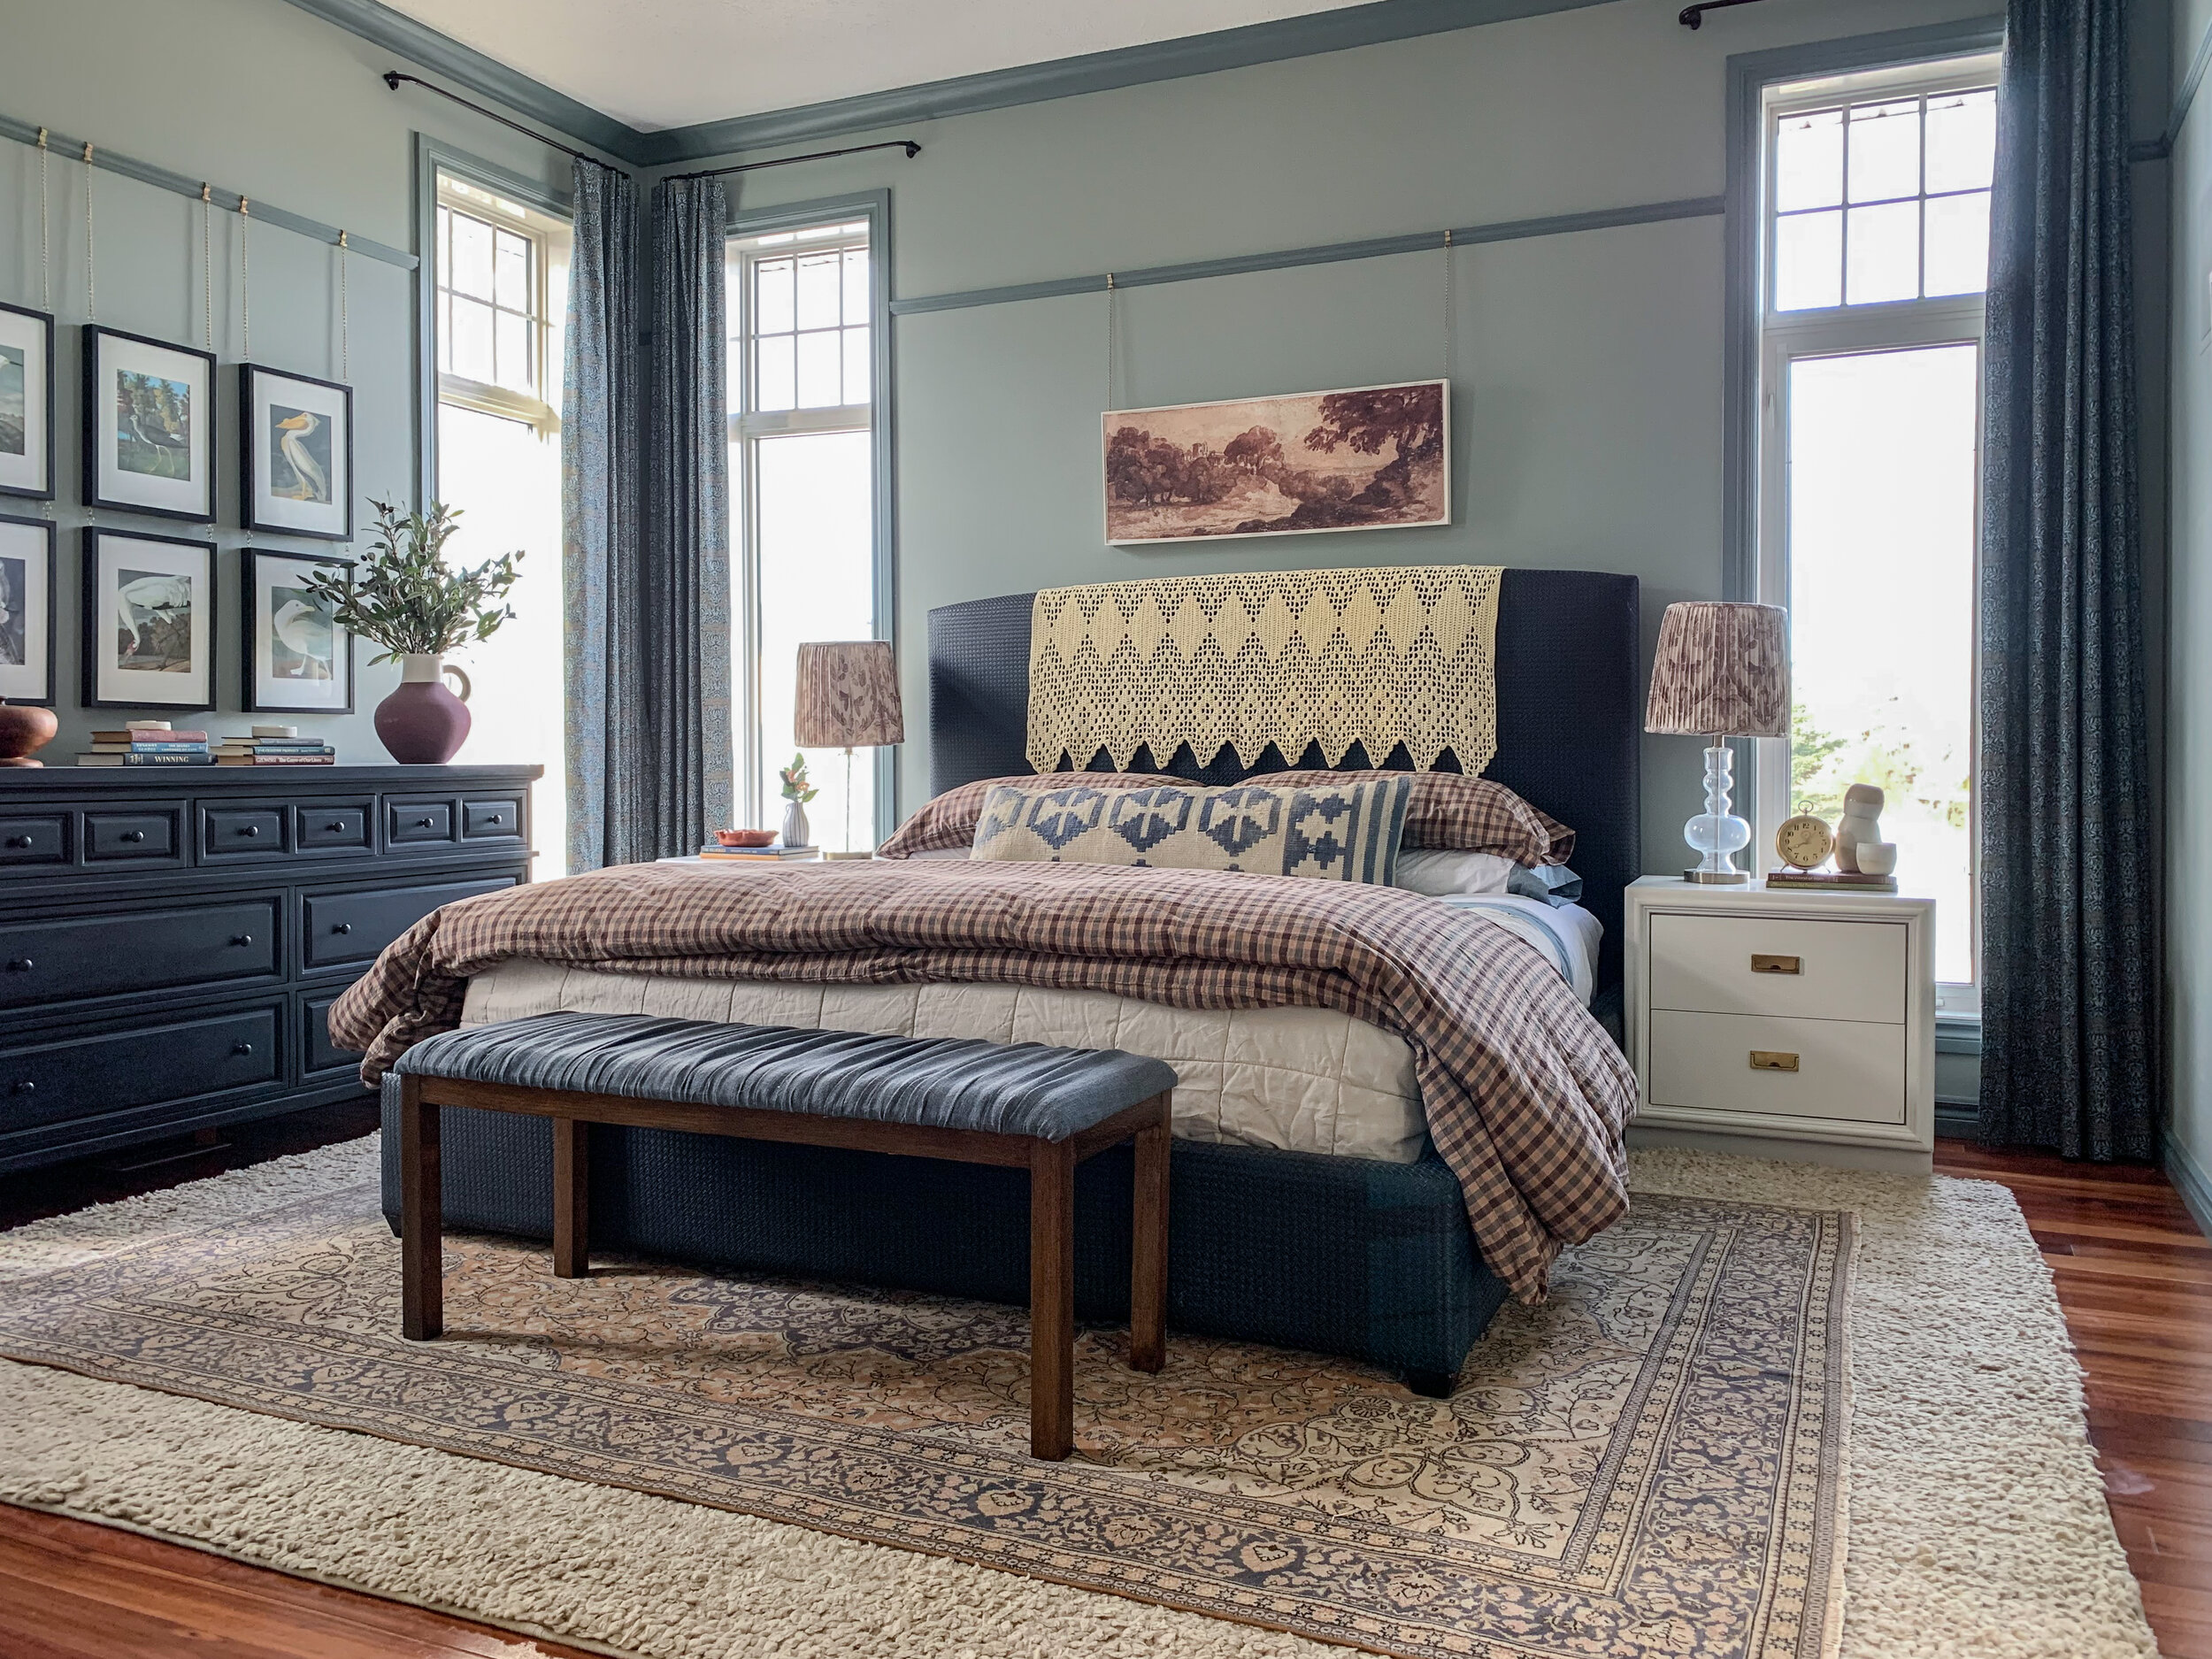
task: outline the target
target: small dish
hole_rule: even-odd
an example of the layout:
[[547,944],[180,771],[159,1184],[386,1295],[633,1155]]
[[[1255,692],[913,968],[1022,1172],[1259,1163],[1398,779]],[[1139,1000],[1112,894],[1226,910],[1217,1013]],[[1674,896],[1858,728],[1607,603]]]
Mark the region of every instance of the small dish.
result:
[[759,848],[773,844],[777,839],[777,832],[759,829],[718,829],[713,833],[718,844],[726,848]]

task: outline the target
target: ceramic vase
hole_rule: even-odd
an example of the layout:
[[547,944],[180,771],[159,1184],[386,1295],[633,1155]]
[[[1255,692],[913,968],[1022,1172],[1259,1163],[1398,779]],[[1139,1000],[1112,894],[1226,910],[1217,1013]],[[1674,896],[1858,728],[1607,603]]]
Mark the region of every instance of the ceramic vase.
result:
[[[396,762],[414,764],[444,764],[459,749],[471,730],[472,718],[465,705],[472,688],[466,673],[434,653],[402,654],[402,682],[376,708],[373,723],[380,740]],[[458,696],[443,683],[448,673],[459,682]]]
[[22,767],[42,767],[45,763],[29,757],[31,752],[51,740],[58,729],[58,717],[51,709],[28,704],[11,704],[0,698],[0,766]]
[[810,826],[803,804],[795,799],[787,803],[781,829],[781,844],[787,847],[802,847],[810,845]]

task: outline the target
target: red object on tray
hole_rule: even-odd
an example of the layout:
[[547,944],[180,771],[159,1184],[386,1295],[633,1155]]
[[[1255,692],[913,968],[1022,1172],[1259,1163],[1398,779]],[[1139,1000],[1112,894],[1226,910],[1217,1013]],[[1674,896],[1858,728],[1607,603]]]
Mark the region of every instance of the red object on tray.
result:
[[777,833],[770,830],[752,829],[718,829],[714,832],[715,840],[725,848],[764,847],[773,844],[777,839]]

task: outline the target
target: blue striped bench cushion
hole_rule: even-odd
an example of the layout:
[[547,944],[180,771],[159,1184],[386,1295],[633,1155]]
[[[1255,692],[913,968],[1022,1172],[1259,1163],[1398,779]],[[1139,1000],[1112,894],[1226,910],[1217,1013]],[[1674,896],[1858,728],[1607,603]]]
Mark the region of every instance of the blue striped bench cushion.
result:
[[924,1040],[871,1033],[566,1011],[439,1033],[410,1048],[391,1068],[395,1072],[630,1098],[787,1111],[801,1115],[972,1130],[1061,1141],[1174,1087],[1177,1074],[1165,1062],[1125,1053],[957,1039]]

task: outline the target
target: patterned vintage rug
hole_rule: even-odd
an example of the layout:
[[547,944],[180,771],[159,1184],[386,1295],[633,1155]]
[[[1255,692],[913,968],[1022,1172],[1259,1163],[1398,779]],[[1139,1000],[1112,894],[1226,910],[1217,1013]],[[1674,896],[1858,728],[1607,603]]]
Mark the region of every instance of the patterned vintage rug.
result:
[[1025,1323],[1019,1310],[940,1299],[719,1277],[658,1263],[602,1262],[588,1283],[554,1281],[542,1251],[492,1237],[449,1238],[446,1340],[415,1346],[398,1340],[398,1248],[361,1187],[146,1240],[12,1281],[0,1298],[0,1355],[174,1394],[722,1508],[1394,1655],[1668,1655],[1672,1659],[1824,1659],[1840,1634],[1851,1214],[1697,1197],[1640,1197],[1630,1220],[1565,1257],[1548,1304],[1505,1310],[1448,1402],[1417,1399],[1380,1374],[1343,1363],[1178,1335],[1157,1378],[1125,1369],[1118,1331],[1086,1332],[1078,1352],[1078,1457],[1055,1467],[1025,1457]]

